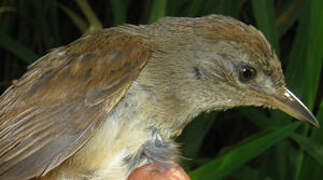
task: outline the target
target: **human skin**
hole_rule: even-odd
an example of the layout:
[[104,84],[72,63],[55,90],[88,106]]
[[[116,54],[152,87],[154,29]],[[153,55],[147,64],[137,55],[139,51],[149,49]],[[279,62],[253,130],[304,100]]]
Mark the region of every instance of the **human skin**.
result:
[[190,180],[189,176],[187,174],[182,167],[178,164],[173,162],[172,164],[173,168],[165,169],[161,165],[155,164],[148,164],[138,168],[133,171],[128,178],[128,180]]

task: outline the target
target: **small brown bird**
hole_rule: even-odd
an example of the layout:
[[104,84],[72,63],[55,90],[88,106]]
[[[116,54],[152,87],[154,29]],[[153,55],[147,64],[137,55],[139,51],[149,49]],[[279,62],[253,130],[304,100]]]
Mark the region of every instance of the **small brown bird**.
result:
[[27,73],[5,91],[0,100],[0,179],[28,179],[32,178],[49,179],[112,179],[125,180],[134,169],[149,163],[159,164],[166,168],[171,168],[170,162],[178,161],[178,145],[173,141],[191,120],[203,111],[218,110],[247,105],[273,107],[278,108],[296,118],[318,127],[319,123],[308,109],[285,86],[284,78],[279,60],[261,32],[232,18],[216,15],[197,18],[182,18],[166,17],[154,24],[141,26],[127,25],[107,29],[86,35],[68,45],[56,49],[41,58],[29,67]]

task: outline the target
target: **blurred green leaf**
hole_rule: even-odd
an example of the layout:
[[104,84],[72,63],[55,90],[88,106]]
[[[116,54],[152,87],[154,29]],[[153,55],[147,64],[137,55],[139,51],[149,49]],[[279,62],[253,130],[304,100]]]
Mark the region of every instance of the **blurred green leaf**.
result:
[[50,1],[49,2],[49,8],[50,14],[49,12],[50,23],[51,27],[55,41],[55,46],[59,45],[61,41],[61,38],[59,34],[59,27],[58,10],[58,5],[57,1],[52,1],[54,0]]
[[11,12],[16,12],[16,8],[15,7],[3,6],[1,7],[0,8],[0,15],[4,13]]
[[279,46],[278,41],[277,30],[275,24],[275,20],[274,1],[272,0],[251,0],[254,14],[256,20],[257,26],[265,35],[266,37],[269,41],[277,54],[279,54]]
[[95,13],[92,9],[87,0],[75,0],[77,3],[90,24],[89,31],[92,32],[102,29],[103,25],[102,24],[98,18]]
[[[323,34],[321,33],[323,29],[323,24],[321,20],[323,15],[322,6],[323,8],[323,1],[317,0],[313,0],[311,1],[306,1],[304,9],[306,10],[300,20],[299,25],[292,49],[288,59],[288,64],[286,72],[286,80],[291,90],[297,95],[311,108],[314,102],[314,98],[316,94],[320,77],[320,73],[322,65],[322,53],[321,49],[323,42]],[[304,96],[307,96],[304,101]]]
[[274,156],[272,157],[275,163],[274,162],[274,166],[272,169],[273,174],[273,178],[276,180],[284,180],[288,177],[287,168],[288,163],[287,162],[287,154],[288,152],[287,143],[286,141],[282,141],[275,144],[272,149],[273,153]]
[[168,1],[167,4],[167,15],[171,16],[182,15],[182,13],[181,15],[182,11],[180,11],[180,15],[178,10],[182,8],[183,4],[185,4],[187,0],[183,0],[177,1],[179,0],[171,0],[173,1]]
[[225,15],[231,16],[237,18],[238,18],[239,13],[239,9],[241,1],[231,0],[218,0],[217,3],[218,3],[217,6],[214,7],[216,8],[215,12],[220,14]]
[[1,31],[0,32],[0,47],[7,49],[9,51],[18,57],[22,60],[27,64],[30,64],[38,58],[38,56],[33,52],[29,49],[27,48],[19,42],[15,40],[10,37],[5,33]]
[[191,3],[189,10],[189,11],[188,15],[192,17],[196,16],[201,9],[202,6],[205,1],[206,0],[193,0]]
[[307,104],[310,109],[313,107],[317,93],[318,88],[321,76],[322,66],[323,53],[322,49],[323,45],[323,21],[322,23],[323,15],[323,1],[319,0],[313,0],[310,10],[310,18],[308,19],[309,23],[307,36],[308,34],[307,50],[306,57],[303,61],[307,62],[306,63],[304,75],[305,85],[305,91],[303,95],[303,101]]
[[310,138],[306,137],[293,133],[291,136],[305,151],[306,152],[313,158],[323,167],[323,147],[322,145],[320,146],[311,140]]
[[[322,167],[320,164],[320,163],[310,156],[305,156],[304,161],[302,167],[302,172],[299,179],[321,179],[322,177]],[[313,128],[312,131],[312,133],[309,140],[313,142],[315,145],[316,146],[323,147],[323,133],[322,128]],[[322,127],[323,121],[323,101],[321,101],[319,108],[319,110],[317,114],[317,118],[321,125]],[[310,152],[306,154],[310,154],[312,152]]]
[[40,0],[31,0],[30,2],[32,3],[35,8],[35,17],[33,17],[37,20],[33,22],[36,24],[34,25],[38,28],[34,28],[35,34],[35,39],[37,43],[37,47],[40,49],[44,49],[46,46],[46,41],[42,38],[48,35],[47,33],[46,22],[45,17],[47,17],[43,14],[44,8],[43,10],[44,5],[44,1]]
[[[323,145],[323,132],[322,128],[318,128],[314,128],[313,130],[312,128],[312,132],[311,136],[314,141],[315,139],[315,142],[321,144],[319,145]],[[321,126],[322,127],[323,123],[323,101],[321,100],[319,108],[317,115],[317,119],[319,122]]]
[[154,0],[153,3],[151,10],[151,12],[148,23],[150,24],[156,21],[160,18],[165,16],[166,14],[166,12],[167,0]]
[[235,179],[240,180],[261,180],[275,180],[265,174],[262,174],[259,170],[245,166],[240,168],[238,170],[233,172],[231,176]]
[[204,7],[202,11],[202,15],[215,14],[213,13],[218,14],[229,16],[231,16],[237,18],[239,17],[239,9],[242,1],[232,0],[215,0],[217,1],[212,0],[208,0],[204,5],[203,7]]
[[199,179],[213,179],[211,180],[221,179],[225,177],[233,171],[241,166],[248,161],[254,158],[263,152],[276,143],[280,141],[285,138],[293,132],[300,124],[299,122],[296,122],[270,132],[263,135],[257,136],[248,142],[246,142],[233,149],[229,152],[206,164],[190,173],[192,180]]
[[279,14],[277,18],[275,23],[278,30],[278,37],[280,37],[285,34],[298,19],[302,16],[304,8],[304,0],[288,0],[290,1],[286,1],[286,3],[284,7],[277,9]]
[[[321,21],[323,17],[323,13],[322,9],[323,5],[323,1],[317,0],[313,0],[309,1],[306,1],[304,9],[305,9],[304,13],[299,23],[299,29],[297,32],[296,38],[289,60],[287,72],[286,77],[292,87],[301,95],[302,99],[307,106],[311,109],[314,104],[318,88],[318,85],[321,77],[322,59],[323,58],[321,49],[323,46],[323,34],[321,33],[323,30],[323,22]],[[303,151],[300,151],[297,157],[297,164],[296,169],[294,175],[294,180],[299,180],[302,170],[304,155]],[[306,136],[309,131],[309,127],[307,124],[302,134]]]
[[111,0],[112,10],[113,10],[114,22],[115,25],[124,24],[126,21],[126,7],[127,9],[126,2],[123,0]]
[[81,33],[85,33],[87,30],[87,28],[88,26],[86,21],[82,19],[82,18],[69,8],[65,6],[62,4],[58,4],[59,6],[62,10],[62,11],[68,15],[72,21],[79,29]]

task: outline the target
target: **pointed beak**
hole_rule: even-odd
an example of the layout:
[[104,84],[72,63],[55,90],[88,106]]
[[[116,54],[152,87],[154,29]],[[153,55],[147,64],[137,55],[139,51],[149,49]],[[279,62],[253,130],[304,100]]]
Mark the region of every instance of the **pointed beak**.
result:
[[293,93],[286,88],[284,88],[284,90],[280,94],[272,96],[269,99],[269,103],[270,105],[279,109],[297,119],[301,121],[303,121],[313,125],[318,128],[320,126],[319,123],[313,114]]

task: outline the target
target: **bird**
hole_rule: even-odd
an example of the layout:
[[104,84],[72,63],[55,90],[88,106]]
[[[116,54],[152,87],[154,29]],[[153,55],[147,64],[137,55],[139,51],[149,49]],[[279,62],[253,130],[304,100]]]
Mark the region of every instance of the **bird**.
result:
[[126,180],[135,169],[151,163],[160,165],[166,169],[173,168],[171,162],[178,162],[181,158],[179,145],[175,141],[186,125],[201,112],[223,110],[239,106],[259,106],[279,109],[299,120],[319,127],[319,123],[309,109],[287,88],[280,62],[272,47],[263,34],[255,28],[231,17],[219,15],[209,15],[195,18],[181,17],[165,17],[150,25],[125,25],[109,28],[86,34],[69,44],[52,50],[29,66],[26,73],[9,87],[0,97],[0,179],[42,179],[46,180],[87,179]]

